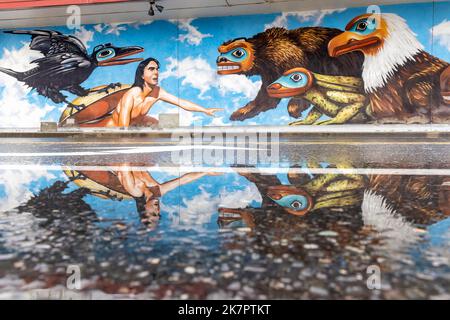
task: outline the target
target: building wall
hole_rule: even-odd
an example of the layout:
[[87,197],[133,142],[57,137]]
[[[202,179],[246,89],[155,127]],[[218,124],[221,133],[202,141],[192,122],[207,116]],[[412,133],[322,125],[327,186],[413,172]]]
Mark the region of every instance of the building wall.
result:
[[[85,44],[88,56],[78,48],[73,37],[69,50],[64,44],[64,37],[53,35],[54,45],[44,33],[34,41],[34,49],[50,48],[46,56],[30,47],[31,36],[26,34],[0,33],[0,67],[23,72],[39,66],[38,72],[15,74],[21,81],[10,75],[0,72],[0,127],[37,127],[40,121],[56,121],[73,118],[76,123],[102,118],[95,126],[110,125],[117,122],[104,120],[106,112],[113,112],[121,97],[134,96],[134,113],[138,111],[140,88],[128,93],[127,85],[134,84],[138,62],[121,65],[98,67],[89,72],[83,70],[82,65],[95,64],[90,55],[101,44],[111,43],[114,47],[141,46],[145,51],[125,58],[155,58],[160,61],[159,84],[165,94],[150,109],[147,115],[157,119],[161,113],[179,113],[181,126],[202,125],[287,125],[292,122],[318,124],[357,123],[450,123],[450,105],[446,97],[450,91],[448,63],[450,59],[450,1],[389,6],[380,6],[381,20],[377,14],[370,16],[367,30],[351,29],[344,34],[320,28],[336,28],[343,30],[352,19],[367,12],[367,7],[323,11],[291,12],[274,14],[164,21],[86,25],[75,31],[64,27],[51,27],[45,28],[75,37]],[[113,83],[124,84],[106,92],[92,92],[85,98],[67,91],[68,83],[90,89]],[[343,53],[338,57],[330,57],[337,52],[329,52],[329,40],[333,41],[336,49],[353,38],[363,42],[350,43],[353,49],[365,50]],[[184,110],[179,107],[193,106],[184,101],[189,101],[203,108],[222,108],[214,116]],[[223,66],[240,66],[242,74],[218,74],[219,47]],[[59,91],[68,101],[86,108],[79,112],[60,99]],[[243,57],[233,57],[233,51],[240,47]],[[245,38],[228,45],[222,44],[238,38]],[[289,85],[296,90],[286,89]],[[267,89],[272,83],[272,91]],[[232,63],[233,59],[241,63]]]

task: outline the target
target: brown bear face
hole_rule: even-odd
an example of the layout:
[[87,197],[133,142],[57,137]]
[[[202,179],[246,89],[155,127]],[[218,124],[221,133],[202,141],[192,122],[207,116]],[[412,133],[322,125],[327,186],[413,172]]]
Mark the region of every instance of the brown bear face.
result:
[[220,54],[217,61],[218,74],[222,75],[235,74],[239,74],[247,72],[252,69],[254,62],[255,57],[253,45],[243,38],[234,40],[232,42],[221,45],[218,50]]

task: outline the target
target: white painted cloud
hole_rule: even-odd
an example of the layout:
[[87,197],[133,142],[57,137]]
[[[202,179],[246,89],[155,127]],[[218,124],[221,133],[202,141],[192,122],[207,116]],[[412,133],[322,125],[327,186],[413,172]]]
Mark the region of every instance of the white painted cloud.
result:
[[128,29],[127,28],[126,24],[122,23],[113,23],[109,24],[99,24],[94,26],[94,29],[98,32],[104,34],[113,34],[117,36],[119,36],[120,35],[122,31],[126,31]]
[[209,34],[204,34],[199,31],[197,27],[194,26],[190,23],[192,23],[194,19],[181,19],[179,20],[169,20],[173,23],[177,24],[179,29],[186,32],[187,33],[181,34],[180,34],[177,40],[181,42],[186,42],[191,45],[197,46],[201,44],[202,40],[205,38],[213,37],[213,35]]
[[[231,93],[244,95],[247,98],[253,99],[257,94],[263,83],[259,80],[254,82],[250,80],[250,79],[243,75],[228,75],[224,76],[217,76],[218,80],[217,82],[217,86],[223,97],[227,93]],[[216,74],[215,70],[213,74]]]
[[440,23],[440,24],[433,26],[430,30],[433,36],[437,40],[440,45],[444,47],[448,50],[450,51],[450,21],[445,20]]
[[210,88],[215,79],[214,73],[211,67],[207,62],[207,61],[201,58],[196,58],[188,57],[178,62],[176,58],[170,57],[167,59],[168,63],[167,70],[160,74],[160,79],[163,80],[170,77],[174,77],[183,79],[181,85],[189,85],[194,88],[200,90],[200,96],[203,96]]
[[149,25],[153,23],[153,20],[149,20],[145,21],[139,21],[133,22],[129,24],[131,28],[132,27],[136,29],[140,29],[141,26],[144,26]]
[[148,20],[150,21],[146,21],[124,22],[119,23],[103,24],[98,24],[93,27],[95,31],[106,35],[107,34],[113,34],[117,36],[121,36],[119,35],[124,31],[128,30],[128,26],[136,29],[140,29],[141,26],[148,25],[152,23],[154,21]]
[[221,76],[217,75],[216,71],[205,59],[198,57],[188,57],[182,60],[178,61],[174,57],[169,57],[167,69],[160,75],[161,80],[171,77],[182,79],[181,85],[188,85],[196,89],[200,90],[200,98],[205,99],[205,93],[215,87],[223,97],[224,96],[229,93],[236,94],[240,94],[248,98],[254,98],[259,90],[262,81],[252,81],[243,75],[233,75]]
[[102,24],[98,24],[94,26],[94,30],[99,33],[102,33],[106,26],[107,25]]
[[250,205],[250,203],[254,201],[261,202],[262,200],[260,193],[254,184],[251,184],[244,189],[232,192],[223,189],[217,194],[211,194],[200,187],[200,193],[189,199],[183,199],[182,203],[180,207],[176,206],[170,207],[164,207],[163,209],[171,214],[173,223],[174,225],[193,226],[209,223],[213,214],[217,212],[220,207],[233,208],[244,208]]
[[[0,99],[0,127],[39,127],[40,121],[45,119],[56,106],[47,103],[43,106],[36,103],[37,93],[30,94],[30,89],[22,83],[18,81],[14,78],[3,73],[0,73],[0,88],[2,88]],[[24,71],[32,68],[31,61],[42,56],[39,52],[30,50],[28,43],[24,43],[20,49],[11,49],[13,50],[4,49],[3,54],[0,60],[0,67],[11,68],[17,71]]]
[[94,33],[94,31],[90,31],[88,30],[83,26],[73,34],[75,36],[81,40],[88,49],[90,47],[89,43],[93,41]]
[[313,26],[317,26],[321,24],[326,16],[335,13],[339,13],[344,11],[347,9],[334,9],[330,10],[317,10],[297,12],[284,12],[279,16],[271,23],[265,25],[265,29],[276,27],[281,27],[288,28],[288,17],[295,17],[300,23],[304,23],[311,22]]
[[[204,34],[199,31],[197,27],[196,27],[191,24],[194,19],[183,19],[179,20],[168,20],[172,23],[176,24],[181,31],[186,32],[178,36],[177,41],[189,43],[188,44],[197,46],[201,44],[202,40],[205,38],[214,37],[210,34]],[[98,24],[94,26],[95,31],[106,35],[111,34],[119,36],[130,27],[137,29],[140,29],[141,26],[149,25],[154,21],[149,20],[147,21],[125,22],[106,24]]]
[[280,27],[287,28],[288,26],[288,16],[292,15],[294,13],[287,12],[283,12],[280,16],[276,17],[274,21],[270,23],[265,25],[264,28],[265,30],[271,28],[276,27]]
[[225,123],[224,121],[224,117],[217,117],[213,118],[213,119],[210,124],[212,126],[226,126],[230,125],[229,123]]

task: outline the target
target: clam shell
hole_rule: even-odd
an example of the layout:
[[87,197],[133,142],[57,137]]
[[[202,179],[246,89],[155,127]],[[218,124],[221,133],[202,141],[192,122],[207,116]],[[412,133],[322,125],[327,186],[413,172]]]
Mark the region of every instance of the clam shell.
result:
[[68,119],[75,119],[75,125],[98,121],[111,113],[117,106],[120,100],[127,90],[133,86],[122,84],[121,86],[113,89],[109,89],[108,93],[104,92],[94,92],[96,91],[106,87],[107,86],[101,86],[91,89],[92,92],[86,96],[82,97],[78,97],[71,102],[75,106],[84,105],[84,109],[78,110],[72,106],[67,106],[60,116],[59,123],[60,126],[65,126]]
[[64,172],[77,186],[88,189],[92,195],[96,196],[103,199],[115,199],[119,200],[128,199],[133,199],[124,188],[120,182],[118,178],[113,172],[109,171],[78,171],[70,169],[65,169]]

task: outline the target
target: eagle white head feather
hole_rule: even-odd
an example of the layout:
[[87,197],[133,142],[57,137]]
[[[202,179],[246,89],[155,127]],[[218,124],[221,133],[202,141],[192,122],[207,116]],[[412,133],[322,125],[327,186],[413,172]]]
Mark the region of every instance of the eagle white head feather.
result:
[[383,87],[395,73],[401,67],[409,61],[413,61],[415,56],[424,49],[423,45],[418,41],[417,36],[408,26],[405,20],[396,14],[389,13],[385,13],[380,16],[385,21],[387,28],[387,36],[376,55],[370,55],[366,54],[363,68],[362,79],[363,77],[366,92],[372,92],[379,88]]

